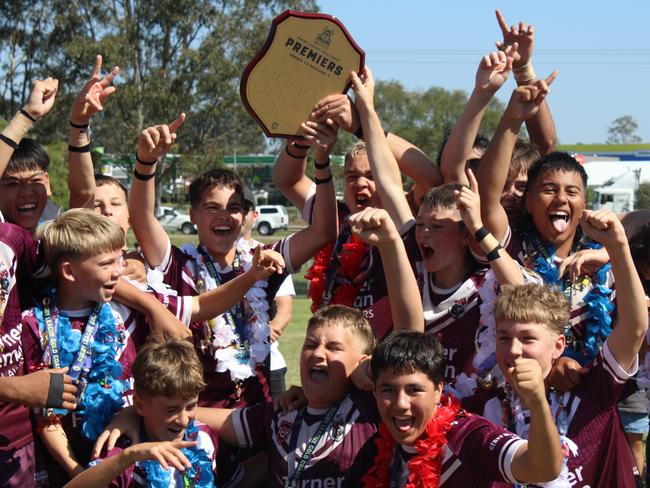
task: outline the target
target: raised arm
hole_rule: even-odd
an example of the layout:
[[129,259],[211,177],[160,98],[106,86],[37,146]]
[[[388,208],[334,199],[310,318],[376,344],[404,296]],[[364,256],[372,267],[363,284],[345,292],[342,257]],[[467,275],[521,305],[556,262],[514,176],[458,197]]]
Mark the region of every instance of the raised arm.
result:
[[514,45],[509,47],[504,51],[494,52],[484,56],[481,60],[476,75],[475,86],[464,110],[449,136],[442,153],[441,158],[440,168],[444,182],[457,182],[463,184],[467,184],[465,173],[466,162],[471,152],[485,112],[494,95],[509,77],[513,60],[512,56],[518,47]]
[[305,139],[312,149],[314,158],[316,191],[314,198],[313,217],[307,228],[300,231],[291,237],[290,248],[291,269],[297,269],[310,259],[327,244],[335,239],[338,231],[338,219],[335,193],[332,178],[329,156],[336,140],[336,134],[338,127],[334,124],[322,124],[310,121],[302,124]]
[[[500,50],[504,50],[516,43],[518,47],[513,64],[513,73],[518,86],[530,85],[537,80],[532,64],[532,57],[534,42],[534,26],[526,25],[523,21],[518,24],[514,24],[509,28],[501,12],[496,10],[497,21],[503,35],[503,41],[495,43]],[[546,155],[553,151],[557,140],[556,130],[546,99],[540,105],[538,112],[525,122],[531,141],[538,149],[541,155]]]
[[[415,181],[415,200],[419,201],[429,189],[440,184],[442,180],[439,168],[423,151],[408,141],[395,134],[388,132],[386,138],[389,148],[396,160],[400,170]],[[346,95],[337,94],[329,96],[318,102],[311,116],[316,120],[321,121],[330,119],[337,123],[341,129],[359,136],[363,136],[358,113],[351,99]]]
[[301,142],[299,143],[289,141],[278,157],[272,169],[272,174],[273,182],[283,195],[302,213],[309,191],[313,184],[312,180],[306,176],[307,155],[310,147]]
[[48,78],[44,80],[36,80],[32,82],[32,88],[27,102],[23,107],[9,122],[0,135],[0,176],[4,173],[14,151],[18,146],[25,135],[32,127],[34,123],[47,114],[53,106],[58,88],[58,79]]
[[470,235],[470,244],[475,251],[479,249],[482,253],[488,257],[488,261],[497,281],[501,285],[518,285],[524,282],[520,266],[499,244],[495,237],[484,227],[481,218],[481,203],[478,191],[478,184],[472,171],[468,168],[466,172],[471,187],[463,187],[456,192],[458,209]]
[[360,239],[378,248],[386,276],[391,278],[386,281],[391,310],[392,320],[394,329],[404,329],[424,332],[424,313],[419,289],[402,239],[386,210],[369,207],[349,217],[352,233]]
[[104,110],[104,105],[108,97],[117,90],[114,86],[110,86],[114,78],[119,72],[119,67],[115,66],[108,75],[101,79],[102,55],[97,55],[91,76],[74,100],[69,116],[70,125],[68,143],[69,141],[68,160],[69,167],[68,186],[70,191],[69,208],[93,208],[95,188],[94,171],[90,148],[90,132],[89,128],[92,116],[96,113]]
[[363,82],[354,72],[351,73],[353,86],[356,96],[355,104],[358,111],[366,145],[366,150],[377,191],[384,207],[397,228],[401,229],[406,222],[414,218],[403,191],[401,174],[395,158],[391,152],[382,128],[379,118],[374,109],[374,80],[371,72],[367,66]]
[[540,105],[548,93],[549,87],[557,75],[555,71],[546,79],[537,81],[533,84],[519,87],[514,90],[507,107],[480,164],[477,177],[481,199],[481,216],[485,226],[499,241],[503,239],[508,227],[508,217],[500,201],[502,190],[506,182],[513,151],[519,132],[522,123],[537,113]]
[[648,327],[648,317],[644,290],[633,262],[624,227],[615,214],[608,209],[601,209],[597,211],[586,210],[581,219],[581,227],[588,236],[604,245],[609,254],[613,272],[616,282],[617,323],[612,332],[606,340],[610,351],[618,363],[625,371],[629,371],[634,367],[638,353],[644,341]]
[[129,212],[131,225],[146,260],[150,267],[154,268],[162,263],[169,240],[167,235],[161,223],[155,218],[155,185],[154,176],[158,159],[166,155],[176,139],[176,132],[185,120],[185,114],[183,113],[169,125],[159,125],[145,129],[139,136],[136,152],[136,161],[129,199]]
[[198,407],[197,407],[196,412],[196,419],[206,424],[209,428],[218,433],[219,437],[231,445],[236,446],[239,444],[232,420],[233,409]]

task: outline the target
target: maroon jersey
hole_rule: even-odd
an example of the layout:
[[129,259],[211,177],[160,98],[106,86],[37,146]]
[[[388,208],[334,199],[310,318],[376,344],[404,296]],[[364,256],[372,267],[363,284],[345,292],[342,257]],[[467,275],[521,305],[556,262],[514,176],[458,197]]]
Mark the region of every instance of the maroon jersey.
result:
[[[268,353],[271,348],[267,341],[268,336],[256,346],[263,349],[265,358],[259,361],[252,376],[237,382],[233,381],[233,372],[220,370],[220,360],[215,359],[215,352],[210,345],[210,324],[203,322],[193,322],[190,327],[195,347],[202,362],[206,387],[199,397],[199,404],[203,406],[233,408],[270,400],[268,381],[270,370]],[[217,286],[195,245],[187,245],[180,249],[174,246],[168,241],[167,251],[161,264],[155,269],[163,274],[163,281],[180,295],[197,295],[202,292],[211,290]],[[265,302],[266,311],[271,306],[276,292],[286,275],[273,274],[263,285],[264,297],[260,299]],[[272,244],[264,245],[264,249],[272,249],[282,254],[289,272],[293,272],[290,256],[290,236]],[[231,266],[224,268],[214,263],[216,269],[224,283],[234,279],[238,274]],[[247,270],[251,262],[250,256],[242,256],[242,270]],[[246,312],[245,321],[250,324],[251,314]],[[223,315],[213,319],[217,321],[223,320]]]
[[[495,482],[516,483],[511,468],[512,461],[516,452],[527,441],[477,415],[464,413],[457,417],[447,435],[448,442],[445,447],[440,469],[439,487],[451,488],[456,487],[489,488]],[[399,457],[392,460],[396,468],[397,487],[404,487],[408,478],[408,463],[416,453],[413,447],[406,446],[398,446],[394,455]],[[349,486],[358,487],[365,472],[356,470]],[[371,447],[363,455],[374,460],[377,452],[374,441]]]
[[[631,372],[624,371],[614,358],[606,342],[587,373],[582,379],[581,384],[572,390],[563,394],[551,393],[551,410],[559,430],[567,429],[566,438],[563,442],[566,465],[561,478],[568,481],[572,487],[607,487],[632,488],[636,486],[634,477],[636,472],[635,462],[620,421],[616,405],[626,381],[636,373],[636,365]],[[519,422],[514,422],[515,428],[523,436],[527,436],[528,413],[524,410]]]
[[[581,282],[573,284],[569,297],[571,304],[570,316],[571,324],[570,332],[573,340],[567,343],[565,354],[571,349],[579,354],[571,357],[580,358],[584,345],[583,341],[587,323],[590,318],[588,314],[589,308],[584,300],[585,296],[594,287],[593,276],[583,276]],[[509,254],[523,266],[532,269],[534,260],[538,258],[540,253],[532,233],[528,233],[509,227],[502,244]],[[607,274],[605,286],[613,290],[609,298],[611,302],[615,302],[615,281],[611,268]],[[557,266],[562,262],[561,258],[554,257],[554,261]],[[485,262],[485,257],[475,256],[475,258]],[[586,355],[582,363],[589,362]]]
[[[20,338],[22,333],[21,314],[23,308],[19,296],[17,282],[19,273],[24,276],[34,275],[44,270],[45,265],[38,241],[29,232],[18,226],[0,222],[0,377],[10,377],[25,374],[23,352]],[[21,448],[33,440],[28,407],[13,403],[0,403],[0,452],[13,451]]]
[[[145,471],[140,462],[133,463],[122,473],[113,480],[108,486],[112,488],[128,488],[145,487],[149,486],[147,482]],[[198,421],[193,421],[198,430],[195,435],[184,440],[193,440],[197,441],[197,448],[205,451],[212,461],[212,470],[216,470],[215,462],[217,453],[218,437],[208,426]],[[103,456],[90,464],[94,465],[100,464],[102,460],[118,455],[131,444],[127,439],[123,437],[117,442],[116,447]],[[167,473],[171,480],[175,480],[175,486],[183,486],[182,478],[179,476],[179,472],[171,466]]]
[[[318,441],[297,486],[317,486],[342,487],[358,454],[367,443],[371,443],[379,423],[379,418],[373,394],[353,389],[339,405],[325,431]],[[269,486],[280,488],[284,486],[288,473],[288,458],[293,461],[292,474],[299,462],[310,440],[317,433],[322,421],[326,418],[328,409],[312,409],[308,407],[303,411],[295,411],[284,414],[280,412],[274,412],[270,404],[260,404],[233,412],[233,424],[241,447],[258,448],[268,451]],[[293,433],[298,417],[300,428],[299,432]],[[295,441],[296,449],[291,450],[292,433]]]

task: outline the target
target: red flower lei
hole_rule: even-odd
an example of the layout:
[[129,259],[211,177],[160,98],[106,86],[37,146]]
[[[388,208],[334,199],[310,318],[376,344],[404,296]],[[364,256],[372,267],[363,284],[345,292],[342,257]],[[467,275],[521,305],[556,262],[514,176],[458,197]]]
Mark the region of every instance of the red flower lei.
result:
[[341,304],[351,307],[360,292],[355,282],[359,275],[364,256],[368,248],[367,244],[352,235],[348,242],[342,244],[342,249],[334,259],[332,255],[336,242],[332,242],[318,252],[314,259],[313,263],[305,275],[306,279],[310,280],[308,295],[312,299],[311,311],[315,312],[321,308],[324,293],[328,287],[327,278],[328,267],[338,265],[335,278],[336,281],[333,294],[329,304]]
[[[415,446],[417,453],[408,463],[408,481],[405,488],[433,488],[438,487],[444,447],[447,443],[447,434],[455,418],[461,413],[460,400],[450,395],[442,395],[441,404],[434,416],[427,426],[424,435],[417,441]],[[395,441],[383,421],[379,429],[379,435],[376,440],[377,452],[373,468],[362,478],[365,488],[389,488],[391,484],[390,470],[395,452]]]

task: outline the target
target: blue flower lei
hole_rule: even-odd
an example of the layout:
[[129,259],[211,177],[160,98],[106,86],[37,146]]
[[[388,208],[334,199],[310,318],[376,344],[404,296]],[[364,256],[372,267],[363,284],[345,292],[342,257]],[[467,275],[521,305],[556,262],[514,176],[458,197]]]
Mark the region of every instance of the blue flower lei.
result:
[[[584,302],[588,309],[587,314],[588,319],[585,326],[582,351],[577,351],[574,346],[574,341],[570,323],[564,331],[567,338],[567,346],[563,355],[573,358],[583,366],[592,362],[602,347],[605,340],[612,331],[611,325],[612,321],[610,314],[615,308],[610,299],[612,290],[606,286],[608,273],[611,268],[611,263],[606,263],[591,276],[592,282],[592,288],[583,298]],[[555,249],[540,242],[535,235],[530,240],[539,247],[543,246],[547,256],[545,257],[541,248],[537,250],[537,256],[532,263],[532,267],[542,278],[545,284],[552,288],[556,288],[566,294],[571,307],[571,284],[567,287],[564,281],[560,279],[558,267],[554,263]],[[581,245],[581,249],[598,249],[603,248],[601,244],[588,240]]]
[[[82,433],[86,439],[92,440],[96,439],[110,421],[115,413],[123,407],[124,382],[118,379],[122,372],[122,365],[115,359],[121,346],[121,335],[117,330],[111,307],[108,303],[104,303],[100,309],[97,322],[98,326],[90,347],[92,365],[85,378],[87,383],[81,397],[77,413],[83,418],[82,425]],[[68,367],[74,362],[81,345],[81,334],[72,329],[69,318],[54,311],[53,318],[57,323],[57,329],[56,338],[59,343],[61,366]],[[39,305],[34,308],[34,315],[38,322],[41,336],[46,338],[47,332],[43,312],[43,305]],[[56,414],[65,415],[67,410],[55,409]],[[52,309],[55,309],[54,300],[52,300]]]
[[[182,452],[188,459],[192,467],[184,469],[186,471],[176,471],[176,475],[182,479],[182,488],[205,487],[214,487],[214,474],[212,468],[212,461],[205,450],[197,445],[191,448],[183,448]],[[147,486],[154,488],[168,488],[170,485],[170,473],[164,470],[158,461],[145,461],[140,463],[145,472]],[[184,440],[191,441],[198,441],[199,429],[192,420],[188,425],[185,431]]]

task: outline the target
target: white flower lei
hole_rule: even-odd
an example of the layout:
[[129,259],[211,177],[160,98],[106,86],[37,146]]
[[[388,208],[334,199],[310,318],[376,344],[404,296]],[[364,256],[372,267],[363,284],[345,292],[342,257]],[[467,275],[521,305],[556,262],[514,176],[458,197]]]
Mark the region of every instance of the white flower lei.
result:
[[[238,337],[225,319],[223,314],[207,321],[210,331],[211,350],[217,363],[216,371],[221,373],[229,371],[232,381],[242,380],[255,375],[256,365],[264,361],[269,352],[269,307],[266,297],[265,288],[269,285],[265,279],[256,282],[245,295],[245,320],[248,327],[250,341],[249,346],[249,358],[247,362],[242,363],[239,357],[239,342]],[[199,292],[211,290],[217,287],[217,283],[209,273],[203,257],[194,244],[188,243],[182,246],[181,250],[194,259],[194,277],[195,286],[199,281],[203,281],[203,288]],[[252,257],[249,252],[239,252],[240,262],[244,271],[248,271],[252,264]]]

